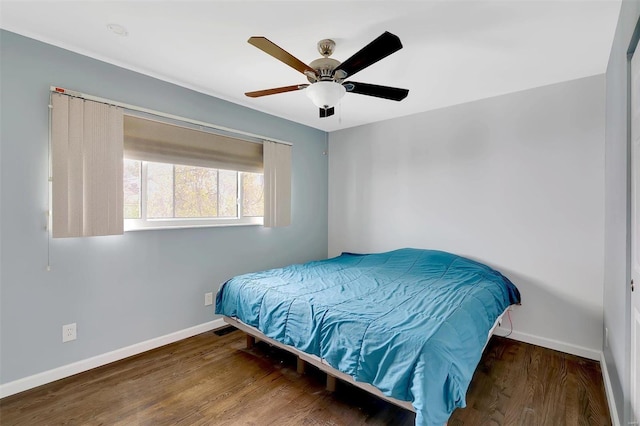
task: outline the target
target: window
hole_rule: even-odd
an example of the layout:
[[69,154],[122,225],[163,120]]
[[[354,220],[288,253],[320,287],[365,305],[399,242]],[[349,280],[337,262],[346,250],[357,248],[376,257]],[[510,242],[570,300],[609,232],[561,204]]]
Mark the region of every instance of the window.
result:
[[77,237],[122,234],[123,229],[259,224],[272,228],[289,226],[291,222],[291,172],[292,146],[288,142],[268,140],[264,137],[95,97],[89,98],[82,94],[51,86],[50,113],[50,220],[48,224],[52,237]]
[[264,188],[263,144],[213,133],[199,129],[128,115],[124,116],[124,156],[123,175],[125,228],[129,230],[155,228],[263,224],[265,211]]
[[125,159],[123,171],[125,229],[136,229],[252,224],[262,224],[264,212],[264,178],[262,173],[258,173],[185,165]]

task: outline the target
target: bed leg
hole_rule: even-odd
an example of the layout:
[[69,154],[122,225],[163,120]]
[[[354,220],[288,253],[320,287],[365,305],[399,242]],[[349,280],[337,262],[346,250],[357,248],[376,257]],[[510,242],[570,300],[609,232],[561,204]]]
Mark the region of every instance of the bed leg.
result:
[[255,337],[252,336],[248,334],[246,336],[246,347],[247,349],[251,349],[254,346],[255,342]]
[[336,390],[336,388],[337,380],[335,376],[331,376],[330,374],[327,374],[326,389],[327,391],[331,392],[335,392]]
[[297,360],[297,373],[301,375],[305,373],[306,362],[302,359],[298,357]]

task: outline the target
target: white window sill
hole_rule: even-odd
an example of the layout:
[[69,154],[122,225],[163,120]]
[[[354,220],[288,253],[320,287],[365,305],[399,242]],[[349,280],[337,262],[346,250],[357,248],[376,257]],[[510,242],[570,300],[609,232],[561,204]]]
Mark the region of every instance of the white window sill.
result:
[[192,219],[166,220],[146,220],[126,219],[124,222],[124,232],[137,231],[154,230],[177,229],[199,228],[220,227],[255,226],[263,226],[263,217],[256,218],[230,219],[229,220],[221,219],[212,220]]

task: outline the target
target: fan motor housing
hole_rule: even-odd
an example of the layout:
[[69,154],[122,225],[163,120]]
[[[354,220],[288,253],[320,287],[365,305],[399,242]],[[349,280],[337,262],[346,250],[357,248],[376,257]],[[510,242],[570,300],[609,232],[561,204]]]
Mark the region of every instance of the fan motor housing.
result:
[[[319,81],[329,81],[333,80],[333,71],[342,63],[332,58],[324,57],[315,60],[310,63],[309,66],[316,71],[317,76]],[[306,78],[313,84],[314,80],[308,77]]]

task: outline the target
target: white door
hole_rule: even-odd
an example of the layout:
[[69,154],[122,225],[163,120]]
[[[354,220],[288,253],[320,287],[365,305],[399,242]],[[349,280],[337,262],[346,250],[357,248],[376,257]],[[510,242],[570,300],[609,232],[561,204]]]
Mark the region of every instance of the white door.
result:
[[631,189],[631,233],[632,237],[631,250],[632,279],[631,286],[631,364],[631,421],[640,423],[640,50],[636,50],[632,59],[631,70],[631,120],[631,157],[632,178]]

